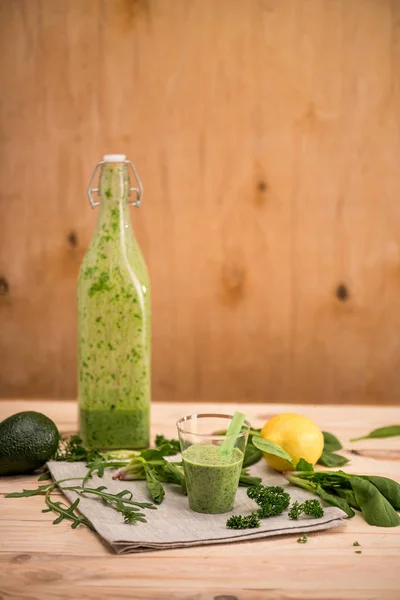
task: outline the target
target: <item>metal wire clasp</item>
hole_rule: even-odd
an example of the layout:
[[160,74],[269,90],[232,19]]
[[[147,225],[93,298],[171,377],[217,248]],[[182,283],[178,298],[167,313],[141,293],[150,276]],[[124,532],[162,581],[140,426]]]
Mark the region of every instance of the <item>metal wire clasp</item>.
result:
[[[143,194],[143,187],[140,178],[136,169],[132,162],[128,160],[122,161],[132,168],[132,170],[137,183],[138,187],[129,187],[129,194],[132,192],[136,192],[136,199],[132,201],[129,201],[129,203],[136,207],[140,207],[141,201]],[[97,163],[93,173],[90,179],[87,191],[90,203],[93,209],[101,204],[98,200],[98,202],[94,201],[92,194],[95,193],[99,194],[99,187],[91,188],[96,175],[98,168],[105,164],[112,164],[106,161],[101,161]]]

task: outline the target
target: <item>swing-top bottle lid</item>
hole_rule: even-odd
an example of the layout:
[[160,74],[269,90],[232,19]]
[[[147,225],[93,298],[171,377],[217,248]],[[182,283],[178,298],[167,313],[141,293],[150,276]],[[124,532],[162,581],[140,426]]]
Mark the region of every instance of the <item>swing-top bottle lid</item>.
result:
[[107,154],[103,156],[103,161],[108,163],[117,162],[125,162],[126,160],[126,155],[120,154]]

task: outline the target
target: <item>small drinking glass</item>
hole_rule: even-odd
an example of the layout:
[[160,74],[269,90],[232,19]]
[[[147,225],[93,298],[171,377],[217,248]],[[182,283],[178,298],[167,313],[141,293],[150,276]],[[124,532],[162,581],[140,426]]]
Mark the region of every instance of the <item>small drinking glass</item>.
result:
[[[181,449],[190,509],[197,512],[212,514],[228,512],[233,508],[250,427],[250,423],[245,421],[238,435],[228,436],[224,435],[234,415],[218,414],[193,414],[181,418],[177,423],[178,432]],[[221,446],[227,438],[231,438],[228,444],[230,451],[226,452]]]

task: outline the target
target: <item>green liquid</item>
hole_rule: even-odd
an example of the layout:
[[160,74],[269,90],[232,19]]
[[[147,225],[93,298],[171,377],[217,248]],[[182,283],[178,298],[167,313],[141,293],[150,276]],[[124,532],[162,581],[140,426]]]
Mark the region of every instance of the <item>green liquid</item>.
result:
[[149,423],[150,417],[149,410],[136,411],[125,410],[80,410],[80,430],[82,438],[85,440],[85,445],[89,448],[101,448],[108,449],[112,448],[127,449],[141,449],[149,446]]
[[188,447],[182,454],[190,507],[194,511],[203,513],[214,514],[228,512],[233,508],[243,460],[243,453],[235,447],[229,456],[219,456],[219,446],[198,444]]
[[150,283],[145,262],[136,241],[131,227],[128,203],[129,183],[126,166],[111,164],[102,166],[100,179],[101,205],[95,234],[81,266],[78,284],[78,319],[79,341],[78,386],[81,437],[88,448],[131,449],[149,447],[150,385],[151,372],[150,349],[151,312],[150,297]]

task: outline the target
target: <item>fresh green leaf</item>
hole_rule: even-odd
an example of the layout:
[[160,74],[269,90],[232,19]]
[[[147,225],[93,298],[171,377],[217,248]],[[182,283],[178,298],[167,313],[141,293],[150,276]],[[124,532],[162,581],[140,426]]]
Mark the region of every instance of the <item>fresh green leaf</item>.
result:
[[251,437],[248,441],[245,452],[243,462],[243,468],[249,467],[257,463],[261,460],[262,456],[262,451],[255,447]]
[[358,541],[354,541],[353,544],[353,546],[357,547],[361,546]]
[[161,483],[157,477],[155,470],[148,464],[146,464],[145,467],[146,480],[147,488],[151,497],[157,505],[162,502],[165,495],[165,491]]
[[38,481],[41,481],[52,480],[52,477],[49,471],[47,469],[46,471],[42,473],[38,479]]
[[142,450],[140,454],[140,458],[144,459],[146,462],[150,462],[155,463],[164,464],[165,461],[164,456],[165,456],[162,451],[162,447],[158,449],[148,449]]
[[301,458],[298,462],[296,466],[296,471],[308,471],[313,472],[314,470],[313,465],[305,460],[306,459]]
[[383,477],[379,476],[360,476],[361,478],[366,479],[371,483],[377,487],[380,492],[390,503],[395,510],[400,510],[400,484],[397,482],[388,478]]
[[48,484],[44,485],[38,486],[38,488],[31,490],[25,490],[24,488],[22,492],[16,492],[4,494],[6,498],[16,498],[29,497],[37,495],[44,495],[50,487],[52,487],[55,485],[52,483]]
[[353,442],[365,439],[384,438],[392,437],[396,436],[400,436],[400,425],[390,425],[392,426],[387,426],[376,429],[364,436],[359,437],[350,439],[351,442]]
[[346,500],[324,490],[324,488],[320,484],[316,484],[316,492],[321,498],[323,500],[329,504],[337,507],[343,510],[347,515],[350,518],[354,517],[355,513],[354,512]]
[[364,519],[368,524],[383,527],[392,527],[400,525],[400,518],[388,500],[383,496],[375,485],[366,479],[357,476],[351,477],[351,486],[355,494],[356,499],[361,509]]
[[333,451],[338,450],[342,449],[342,445],[336,436],[328,432],[323,431],[324,443],[324,452],[335,452]]
[[270,441],[265,439],[258,436],[253,436],[253,442],[254,446],[263,452],[277,456],[287,461],[293,466],[295,466],[292,457],[286,452],[278,445]]
[[333,452],[326,452],[324,451],[317,463],[327,467],[336,467],[343,466],[349,463],[349,459],[341,455],[337,454]]
[[242,470],[240,475],[239,482],[239,486],[245,487],[252,486],[260,484],[262,480],[260,477],[252,476],[248,475],[246,471],[247,470]]
[[172,455],[172,451],[171,449],[171,454],[169,454],[170,456],[178,454],[181,451],[180,446],[179,440],[175,439],[168,439],[163,435],[156,435],[155,440],[155,444],[156,448],[160,448],[168,443],[172,448],[174,452]]
[[336,494],[342,498],[353,508],[361,511],[360,506],[359,506],[354,493],[352,489],[341,488],[337,487],[338,488],[333,488]]
[[95,460],[93,459],[101,454],[96,450],[87,450],[83,445],[82,439],[77,435],[72,435],[69,439],[64,437],[60,438],[59,447],[56,454],[52,460],[58,461],[77,462]]
[[304,544],[308,542],[308,538],[307,534],[302,535],[304,536],[298,538],[297,541],[297,543]]
[[226,522],[226,527],[232,529],[239,529],[258,528],[260,525],[260,520],[256,512],[251,514],[247,516],[236,515],[232,515]]

